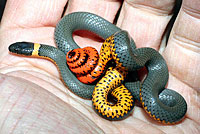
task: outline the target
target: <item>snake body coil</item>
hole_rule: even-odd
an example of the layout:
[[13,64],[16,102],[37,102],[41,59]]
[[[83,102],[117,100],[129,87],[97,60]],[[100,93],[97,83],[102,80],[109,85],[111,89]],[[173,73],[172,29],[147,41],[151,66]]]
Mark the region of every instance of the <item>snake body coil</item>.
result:
[[[168,69],[165,61],[161,55],[155,50],[151,48],[142,48],[136,49],[136,47],[133,40],[129,37],[127,32],[121,30],[117,27],[104,19],[96,15],[90,13],[82,12],[78,12],[67,15],[57,24],[55,31],[55,39],[58,49],[47,45],[37,44],[38,43],[18,42],[13,44],[8,47],[10,52],[28,56],[37,56],[43,58],[47,58],[53,60],[56,64],[60,72],[61,77],[68,88],[77,95],[87,99],[91,99],[95,85],[87,85],[80,82],[69,69],[66,64],[66,55],[69,51],[74,49],[79,48],[72,38],[72,33],[77,30],[87,30],[95,33],[104,39],[106,39],[112,35],[113,47],[112,56],[115,57],[117,64],[121,64],[122,67],[124,67],[130,71],[136,70],[145,66],[148,70],[148,75],[142,83],[138,81],[136,82],[124,82],[125,87],[129,90],[135,99],[139,100],[142,104],[145,110],[154,119],[164,123],[171,124],[175,123],[181,120],[184,116],[187,110],[187,105],[184,99],[181,95],[174,91],[169,89],[164,88],[168,80]],[[109,114],[115,115],[119,118],[125,116],[122,114],[117,114],[117,111],[114,111]],[[96,108],[97,111],[101,110],[104,111],[105,107],[101,108],[99,103]],[[126,104],[129,108],[127,109],[132,109],[133,102],[127,103]],[[106,92],[111,91],[107,89],[103,91],[102,96]],[[111,115],[107,118],[115,120]],[[95,97],[93,102],[98,100]],[[114,93],[116,89],[112,91]],[[97,87],[95,88],[101,90]],[[105,99],[100,99],[103,101]]]
[[[125,77],[124,77],[126,72],[122,72],[119,68],[114,68],[116,69],[111,69],[108,71],[107,71],[105,76],[98,82],[94,90],[93,95],[92,101],[95,109],[101,116],[109,120],[118,120],[123,119],[128,116],[131,111],[133,110],[134,104],[134,99],[131,93],[122,83],[124,81]],[[116,104],[112,104],[108,102],[108,96],[111,91],[111,95],[115,97],[117,100]],[[105,84],[106,82],[106,86]]]

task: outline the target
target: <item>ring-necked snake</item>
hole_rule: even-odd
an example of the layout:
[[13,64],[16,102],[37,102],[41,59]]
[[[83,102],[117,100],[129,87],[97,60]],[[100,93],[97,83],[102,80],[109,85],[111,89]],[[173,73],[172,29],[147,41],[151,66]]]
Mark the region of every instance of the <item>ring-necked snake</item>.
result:
[[[164,88],[168,80],[168,69],[165,61],[161,55],[155,50],[151,48],[140,48],[136,49],[135,43],[130,37],[127,32],[123,31],[111,23],[100,17],[94,14],[89,13],[85,12],[75,12],[77,13],[72,13],[62,18],[57,25],[55,31],[55,41],[58,47],[58,48],[46,45],[36,43],[24,42],[16,42],[9,46],[9,52],[15,53],[27,56],[35,56],[49,59],[53,61],[57,66],[60,72],[62,79],[68,88],[77,95],[87,99],[91,99],[95,85],[89,85],[81,83],[69,69],[66,64],[66,54],[71,50],[75,49],[80,47],[73,41],[72,33],[77,30],[87,30],[95,33],[104,39],[106,39],[112,35],[115,52],[115,55],[121,65],[130,71],[133,71],[141,68],[145,66],[148,71],[148,75],[142,83],[138,81],[134,82],[124,82],[125,87],[129,90],[135,99],[139,100],[142,104],[146,112],[152,117],[156,120],[163,123],[172,124],[177,122],[181,120],[184,116],[187,110],[187,105],[184,99],[181,95],[174,91],[169,89]],[[113,120],[120,118],[116,113],[121,111],[114,111],[108,119]],[[106,92],[103,90],[99,92],[102,96]],[[106,109],[100,107],[100,109],[96,109],[97,111]],[[118,92],[122,92],[124,87],[120,87],[122,91],[116,91]],[[109,76],[110,80],[111,78],[116,76]],[[117,99],[117,94],[113,93],[116,97]],[[120,77],[120,73],[118,76]]]

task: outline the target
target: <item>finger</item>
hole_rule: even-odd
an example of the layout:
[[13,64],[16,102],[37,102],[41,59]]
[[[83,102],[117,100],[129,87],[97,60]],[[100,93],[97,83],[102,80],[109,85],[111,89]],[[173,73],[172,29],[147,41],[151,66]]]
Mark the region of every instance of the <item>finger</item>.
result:
[[86,11],[89,12],[94,13],[102,17],[111,22],[113,22],[118,11],[121,5],[121,0],[105,0],[107,1],[101,0],[86,0],[88,1],[80,0],[69,0],[69,1],[65,15],[66,14],[68,14],[72,12],[82,11]]
[[184,0],[180,12],[172,30],[169,40],[168,45],[164,53],[165,58],[168,64],[169,69],[171,74],[171,78],[175,79],[177,81],[169,81],[169,86],[173,88],[174,87],[185,97],[188,104],[188,116],[189,118],[194,120],[199,123],[200,119],[200,116],[195,116],[200,113],[199,108],[199,98],[198,93],[200,90],[200,82],[199,84],[200,78],[200,48],[199,50],[200,42],[200,1],[198,0]]
[[200,1],[198,0],[184,0],[183,3],[180,13],[172,30],[168,45],[165,52],[164,52],[166,59],[169,64],[170,70],[173,75],[182,80],[190,86],[200,91],[199,86],[200,88],[200,82],[199,84],[200,76],[200,54],[199,56],[200,51],[199,47],[200,41],[200,11],[199,9],[200,5]]
[[172,10],[174,6],[174,0],[152,0],[148,1],[140,0],[125,0],[118,20],[117,25],[123,29],[127,30],[133,38],[136,43],[137,47],[152,47],[158,49],[161,42],[162,36],[168,23],[172,16]]
[[50,26],[55,26],[57,22],[60,18],[63,12],[64,7],[66,4],[67,0],[41,0],[8,0],[6,4],[6,5],[2,21],[2,26],[5,27],[18,27],[27,28],[31,27]]

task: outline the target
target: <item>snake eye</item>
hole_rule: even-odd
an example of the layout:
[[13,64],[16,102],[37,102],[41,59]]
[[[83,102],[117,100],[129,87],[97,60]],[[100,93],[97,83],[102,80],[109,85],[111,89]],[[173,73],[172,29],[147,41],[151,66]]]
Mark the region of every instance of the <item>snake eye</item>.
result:
[[14,43],[9,46],[9,51],[12,53],[20,54],[24,55],[28,55],[26,56],[31,55],[32,55],[33,50],[34,48],[34,44],[33,43],[25,42],[18,42]]

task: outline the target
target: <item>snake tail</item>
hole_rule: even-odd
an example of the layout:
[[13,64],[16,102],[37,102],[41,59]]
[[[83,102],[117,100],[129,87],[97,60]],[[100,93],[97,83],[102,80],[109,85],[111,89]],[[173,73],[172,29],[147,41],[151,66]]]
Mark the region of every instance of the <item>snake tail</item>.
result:
[[76,74],[77,79],[81,82],[86,84],[90,84],[95,82],[98,78],[99,77],[91,76],[95,73],[93,71],[97,65],[99,57],[98,51],[95,48],[91,47],[87,47],[83,48],[80,48],[74,49],[68,52],[66,56],[67,62],[68,65],[71,71]]
[[[100,51],[100,52],[99,56],[97,50],[91,47],[81,48],[74,49],[69,51],[67,54],[66,59],[67,57],[67,63],[72,72],[76,73],[77,79],[86,84],[90,84],[95,82],[100,79],[102,75],[106,72],[107,65],[110,60],[112,59],[111,46],[112,43],[110,42],[114,42],[113,37],[114,36],[111,36],[107,38],[102,45]],[[98,62],[97,60],[98,58]]]

